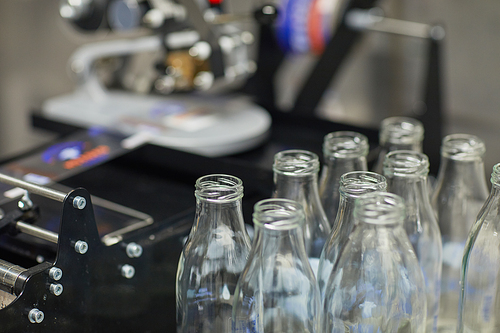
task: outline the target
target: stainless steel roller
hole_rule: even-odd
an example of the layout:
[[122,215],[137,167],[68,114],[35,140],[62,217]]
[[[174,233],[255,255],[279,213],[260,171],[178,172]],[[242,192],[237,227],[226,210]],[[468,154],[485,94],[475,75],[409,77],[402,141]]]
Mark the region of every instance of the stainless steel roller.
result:
[[10,185],[22,188],[26,190],[31,193],[37,194],[60,202],[63,202],[67,194],[63,192],[52,189],[32,183],[21,180],[4,174],[0,173],[0,182]]
[[[0,259],[0,284],[5,287],[7,287],[9,292],[13,293],[15,289],[16,282],[19,277],[22,273],[26,271],[26,269],[17,265],[8,262]],[[1,288],[4,289],[6,288]]]

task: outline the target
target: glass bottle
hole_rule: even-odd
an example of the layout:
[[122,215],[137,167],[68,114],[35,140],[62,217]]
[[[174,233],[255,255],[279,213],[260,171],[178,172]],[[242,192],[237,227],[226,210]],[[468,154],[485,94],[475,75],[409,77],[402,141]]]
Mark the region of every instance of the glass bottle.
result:
[[314,272],[316,273],[322,249],[330,233],[331,229],[319,199],[318,185],[319,160],[317,155],[311,152],[303,150],[286,150],[275,154],[273,167],[274,175],[274,188],[273,197],[290,199],[298,202],[304,207],[305,217],[304,234],[305,248]]
[[239,279],[235,295],[233,315],[233,332],[238,333],[312,333],[319,332],[320,297],[318,287],[305,250],[303,239],[303,225],[305,221],[303,209],[301,205],[295,201],[287,199],[267,199],[259,202],[254,206],[253,220],[256,233],[253,241],[252,250],[244,271]]
[[426,299],[424,291],[424,278],[411,244],[403,228],[405,212],[404,202],[401,197],[388,192],[375,192],[362,195],[356,200],[354,214],[358,222],[341,253],[328,282],[325,296],[322,329],[324,333],[364,332],[404,333],[424,333],[426,321]]
[[411,151],[395,151],[387,153],[384,164],[384,175],[387,179],[388,191],[402,197],[405,201],[406,213],[404,228],[414,249],[424,276],[427,305],[427,333],[436,332],[439,307],[442,261],[442,248],[441,235],[435,214],[430,203],[427,181],[429,169],[429,161],[427,156],[422,153]]
[[496,333],[500,331],[500,236],[500,163],[494,166],[491,178],[492,187],[488,198],[480,212],[467,240],[461,270],[461,294],[459,310],[458,333]]
[[486,200],[488,193],[482,158],[485,152],[485,146],[482,140],[475,136],[466,134],[454,134],[444,137],[441,147],[441,159],[435,189],[430,201],[437,216],[442,237],[443,255],[440,307],[438,321],[438,332],[456,332],[459,297],[459,284],[461,263],[467,237],[480,209]]
[[242,212],[242,204],[243,188],[242,181],[236,177],[228,175],[216,174],[202,177],[197,180],[195,185],[196,209],[194,223],[179,260],[176,281],[177,333],[209,333],[218,332],[225,333],[232,331],[231,318],[235,288],[239,277],[244,268],[251,246],[250,239],[245,229]]
[[356,171],[367,171],[367,162],[366,157],[369,150],[368,138],[364,135],[356,132],[346,131],[339,131],[330,133],[324,137],[323,149],[324,163],[321,173],[319,185],[320,200],[330,225],[332,226],[337,214],[340,202],[340,194],[338,190],[340,185],[340,177],[347,172]]
[[423,125],[419,120],[408,117],[390,117],[383,120],[381,123],[379,134],[379,140],[380,150],[378,158],[373,168],[373,172],[382,173],[383,171],[383,163],[385,159],[385,155],[389,152],[396,150],[410,150],[420,152],[422,152],[423,147],[424,129]]
[[347,241],[355,225],[353,213],[355,200],[362,194],[379,191],[386,191],[387,185],[385,177],[379,174],[368,171],[352,171],[341,176],[339,189],[340,197],[340,206],[334,224],[333,228],[328,240],[323,249],[321,255],[317,274],[317,278],[321,296],[324,298],[325,291],[330,275],[339,255],[341,248]]

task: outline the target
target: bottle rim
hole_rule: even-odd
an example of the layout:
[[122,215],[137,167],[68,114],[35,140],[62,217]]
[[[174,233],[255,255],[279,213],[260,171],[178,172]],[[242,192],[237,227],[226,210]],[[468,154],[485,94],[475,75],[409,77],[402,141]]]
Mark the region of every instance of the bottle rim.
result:
[[320,165],[318,155],[312,152],[305,150],[284,150],[275,154],[274,159],[273,170],[274,172],[290,176],[305,176],[312,175],[318,173]]
[[324,137],[323,144],[323,153],[326,158],[351,158],[364,157],[368,154],[369,148],[368,138],[363,134],[351,131],[336,131],[328,134]]
[[451,134],[444,137],[442,142],[441,151],[441,156],[449,158],[455,160],[464,160],[464,161],[477,159],[482,158],[486,151],[485,145],[483,141],[478,137],[474,135],[468,134],[458,133],[460,134]]
[[243,184],[242,180],[235,176],[224,174],[210,174],[198,178],[195,184],[195,196],[199,199],[208,201],[221,203],[239,200],[243,197]]
[[379,140],[381,144],[389,143],[403,145],[409,145],[422,142],[424,135],[424,128],[422,122],[416,119],[408,117],[388,117],[381,122]]
[[269,199],[265,199],[258,202],[254,205],[253,220],[255,227],[275,231],[285,231],[302,228],[305,216],[302,205],[295,201],[289,199],[277,198],[273,198]]
[[419,152],[407,150],[397,150],[388,153],[385,157],[383,165],[384,174],[388,177],[418,177],[427,176],[429,172],[429,166],[430,164],[427,155]]
[[387,182],[386,177],[377,173],[369,171],[353,171],[343,174],[340,178],[340,182],[339,189],[340,193],[348,196],[356,198],[363,194],[378,191],[387,191]]
[[498,163],[493,166],[493,169],[490,180],[493,186],[494,185],[500,185],[500,163]]
[[395,194],[387,192],[374,192],[361,195],[357,200],[356,198],[354,209],[354,218],[359,222],[368,224],[385,226],[394,225],[402,225],[405,217],[405,204],[403,198]]

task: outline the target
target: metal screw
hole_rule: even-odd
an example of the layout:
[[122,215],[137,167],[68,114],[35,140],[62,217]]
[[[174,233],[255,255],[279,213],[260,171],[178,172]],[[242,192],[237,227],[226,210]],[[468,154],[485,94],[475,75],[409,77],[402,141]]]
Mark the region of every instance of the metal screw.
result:
[[21,211],[26,212],[24,211],[28,211],[33,208],[34,205],[29,196],[29,195],[28,191],[25,191],[24,194],[18,203],[18,207],[19,207]]
[[56,296],[60,296],[62,294],[63,290],[63,286],[61,284],[57,283],[52,283],[49,288],[50,292],[54,295]]
[[81,210],[85,208],[86,204],[86,199],[84,197],[80,196],[76,196],[73,200],[73,207]]
[[29,321],[32,323],[41,323],[44,319],[44,314],[41,310],[34,308],[32,309],[31,309],[28,315]]
[[135,274],[135,269],[133,266],[126,264],[121,267],[121,272],[122,276],[128,279],[132,279]]
[[137,258],[141,256],[143,252],[143,247],[138,244],[134,242],[130,242],[132,243],[127,244],[126,249],[126,254],[131,258]]
[[63,274],[62,270],[61,269],[56,267],[51,267],[49,271],[49,277],[54,280],[57,281],[61,279]]
[[79,240],[75,243],[74,247],[76,252],[80,254],[85,254],[88,250],[88,245],[85,241]]

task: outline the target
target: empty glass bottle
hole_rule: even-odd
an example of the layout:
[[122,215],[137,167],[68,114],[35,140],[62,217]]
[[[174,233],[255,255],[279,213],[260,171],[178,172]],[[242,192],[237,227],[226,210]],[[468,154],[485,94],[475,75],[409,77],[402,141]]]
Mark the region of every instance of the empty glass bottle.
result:
[[323,299],[328,281],[342,247],[346,244],[355,225],[355,220],[353,214],[355,200],[362,194],[379,191],[386,191],[387,185],[385,177],[379,174],[367,171],[352,171],[341,176],[339,189],[340,197],[340,206],[334,224],[334,226],[327,242],[325,245],[321,254],[317,277],[320,293]]
[[383,120],[381,123],[379,134],[379,140],[380,150],[378,158],[373,168],[373,171],[379,173],[383,173],[383,162],[387,153],[396,150],[410,150],[420,152],[422,152],[424,133],[424,128],[422,123],[417,119],[406,117],[390,117]]
[[242,181],[236,177],[227,175],[208,175],[197,179],[195,192],[196,200],[195,220],[187,241],[180,256],[177,273],[176,282],[177,333],[198,333],[231,332],[232,328],[231,321],[234,293],[238,279],[245,266],[251,247],[250,239],[245,229],[242,212],[241,202],[243,194],[243,188]]
[[356,171],[367,171],[367,162],[366,157],[369,150],[368,140],[366,136],[356,132],[347,131],[331,132],[324,137],[323,149],[324,163],[321,173],[319,187],[320,199],[327,218],[332,227],[337,214],[340,202],[340,194],[338,190],[340,183],[340,177],[347,172]]
[[330,233],[331,229],[319,199],[318,185],[319,160],[317,155],[311,152],[303,150],[288,150],[277,153],[275,156],[273,168],[274,172],[274,188],[273,197],[290,199],[298,202],[303,206],[305,214],[304,236],[306,252],[309,258],[314,271],[316,273],[322,249]]
[[491,178],[492,188],[488,198],[480,212],[467,240],[463,260],[461,274],[461,296],[459,309],[458,333],[495,333],[500,332],[500,218],[500,163],[494,166]]
[[233,332],[238,333],[312,333],[319,332],[320,297],[318,287],[304,248],[303,235],[304,213],[301,205],[294,201],[286,199],[267,199],[257,203],[254,208],[253,220],[256,232],[248,262],[238,282],[233,309]]
[[427,184],[427,178],[429,170],[429,161],[426,155],[413,151],[394,151],[387,154],[384,163],[384,175],[387,179],[388,191],[402,197],[405,201],[406,213],[404,228],[414,249],[424,276],[427,302],[427,318],[426,333],[437,332],[442,262],[442,246],[440,230],[433,210],[430,201]]
[[442,279],[441,288],[440,307],[438,321],[438,332],[456,332],[459,297],[460,268],[466,240],[472,225],[488,195],[488,190],[484,170],[484,166],[482,158],[485,152],[484,142],[475,136],[466,134],[453,134],[444,137],[441,147],[441,160],[434,192],[431,201],[433,208],[437,215],[442,238],[443,254]]
[[356,200],[354,214],[358,222],[341,253],[328,282],[325,296],[322,329],[325,333],[363,332],[406,333],[424,333],[426,321],[426,302],[423,276],[411,244],[403,228],[405,209],[403,199],[391,193],[381,192],[373,192],[361,196]]

